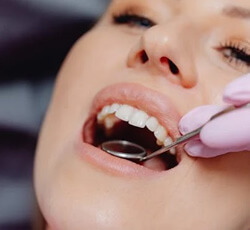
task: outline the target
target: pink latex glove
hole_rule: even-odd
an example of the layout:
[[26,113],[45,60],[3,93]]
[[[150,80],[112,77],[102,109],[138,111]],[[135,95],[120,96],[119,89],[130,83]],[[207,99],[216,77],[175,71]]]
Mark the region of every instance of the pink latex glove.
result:
[[[185,149],[188,154],[192,156],[208,158],[218,156],[229,152],[250,151],[250,107],[245,108],[241,108],[223,115],[209,122],[202,129],[198,139],[189,141],[185,146]],[[181,120],[179,124],[179,129],[182,134],[185,134],[199,127],[208,121],[211,116],[225,108],[227,106],[209,105],[197,107],[185,115]],[[250,74],[248,74],[231,82],[225,89],[223,96],[224,102],[239,106],[250,102]]]

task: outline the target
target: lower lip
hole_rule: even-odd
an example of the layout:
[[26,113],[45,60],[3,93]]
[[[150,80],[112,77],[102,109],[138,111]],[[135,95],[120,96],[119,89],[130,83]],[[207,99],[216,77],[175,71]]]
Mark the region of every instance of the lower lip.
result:
[[147,168],[143,166],[124,159],[119,158],[111,155],[103,151],[102,150],[91,145],[83,142],[82,138],[79,138],[77,146],[78,153],[80,153],[80,157],[86,162],[87,162],[96,167],[104,171],[113,175],[122,176],[129,176],[138,177],[153,176],[161,174],[167,171],[155,171]]

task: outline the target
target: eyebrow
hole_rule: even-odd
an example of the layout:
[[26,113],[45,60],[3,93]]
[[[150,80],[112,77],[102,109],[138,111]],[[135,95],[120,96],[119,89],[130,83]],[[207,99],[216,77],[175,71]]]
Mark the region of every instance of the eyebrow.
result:
[[250,9],[243,8],[243,7],[234,6],[231,6],[224,8],[222,11],[223,14],[229,17],[238,18],[246,19],[250,19]]

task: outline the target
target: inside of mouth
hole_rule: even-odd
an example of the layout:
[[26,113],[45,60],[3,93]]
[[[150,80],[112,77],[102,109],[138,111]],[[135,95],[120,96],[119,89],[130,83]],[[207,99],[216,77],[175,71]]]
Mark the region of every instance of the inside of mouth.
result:
[[[96,121],[94,125],[93,134],[93,141],[91,144],[99,148],[103,142],[115,140],[124,140],[132,142],[141,146],[146,149],[147,155],[161,148],[161,146],[157,145],[155,136],[151,131],[145,128],[140,128],[130,125],[126,122],[119,120],[111,127],[113,128],[108,129],[102,124],[100,124]],[[168,170],[178,165],[177,160],[175,156],[169,153],[164,153],[164,154],[143,162],[135,161],[134,162],[156,171],[161,171]]]

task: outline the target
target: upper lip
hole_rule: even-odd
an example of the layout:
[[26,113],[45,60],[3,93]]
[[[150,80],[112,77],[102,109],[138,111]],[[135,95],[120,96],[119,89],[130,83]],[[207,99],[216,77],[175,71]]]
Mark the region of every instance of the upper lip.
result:
[[[114,103],[127,104],[137,108],[144,111],[150,115],[156,117],[161,125],[166,128],[169,134],[174,140],[180,135],[178,129],[178,122],[180,118],[180,115],[177,110],[171,102],[169,98],[165,95],[155,90],[150,89],[144,86],[134,83],[116,83],[118,84],[111,85],[105,88],[98,92],[93,101],[90,111],[89,119],[85,122],[85,126],[83,131],[84,141],[90,136],[86,132],[86,127],[90,127],[93,125],[93,121],[96,117],[97,113],[106,105],[110,105]],[[90,130],[87,131],[90,132]]]

